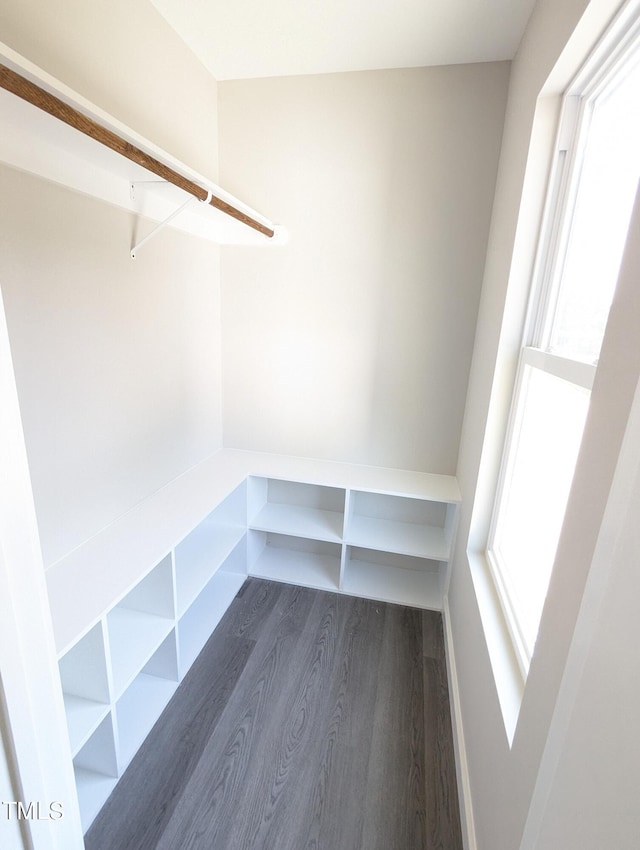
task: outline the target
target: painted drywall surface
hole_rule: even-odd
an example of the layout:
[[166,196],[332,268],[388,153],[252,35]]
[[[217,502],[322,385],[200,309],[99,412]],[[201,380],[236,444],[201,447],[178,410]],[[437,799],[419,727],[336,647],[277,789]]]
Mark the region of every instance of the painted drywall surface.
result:
[[150,3],[146,0],[62,0],[51,4],[40,0],[2,0],[0,7],[0,40],[166,151],[213,180],[217,178],[216,82]]
[[0,206],[0,272],[45,563],[51,563],[161,486],[214,451],[221,445],[219,331],[218,248],[209,243],[168,230],[146,246],[134,263],[128,255],[136,219],[125,212],[5,167],[0,170],[3,202]]
[[478,65],[219,83],[220,182],[288,228],[291,237],[285,247],[269,251],[222,248],[224,434],[225,446],[451,474],[455,468],[500,143],[509,70],[507,62]]
[[[564,63],[569,47],[574,46],[573,67],[616,10],[615,2],[553,4],[544,0],[537,4],[513,67],[501,157],[458,470],[464,502],[449,598],[475,818],[478,850],[512,850],[519,847],[578,609],[586,575],[608,491],[606,476],[600,479],[596,500],[590,500],[591,535],[577,529],[583,552],[577,544],[565,554],[564,581],[553,583],[525,693],[513,748],[507,744],[492,668],[488,657],[466,551],[482,545],[482,535],[472,526],[473,514],[483,509],[495,477],[485,469],[494,465],[500,441],[499,425],[513,372],[524,312],[521,295],[528,285],[549,158],[546,152],[553,137],[558,99],[551,90],[546,100],[536,101],[559,57]],[[607,456],[609,481],[616,458],[615,447]],[[607,439],[605,428],[598,439]]]

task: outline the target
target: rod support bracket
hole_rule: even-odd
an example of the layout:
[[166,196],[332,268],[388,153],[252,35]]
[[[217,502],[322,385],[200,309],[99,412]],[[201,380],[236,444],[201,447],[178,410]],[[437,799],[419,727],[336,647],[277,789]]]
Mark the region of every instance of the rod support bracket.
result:
[[[164,220],[158,224],[141,240],[130,249],[130,256],[132,260],[136,260],[137,251],[160,231],[165,227],[189,205],[195,200],[199,200],[194,196],[190,196],[187,200]],[[135,190],[135,184],[131,184],[131,188],[132,194]]]

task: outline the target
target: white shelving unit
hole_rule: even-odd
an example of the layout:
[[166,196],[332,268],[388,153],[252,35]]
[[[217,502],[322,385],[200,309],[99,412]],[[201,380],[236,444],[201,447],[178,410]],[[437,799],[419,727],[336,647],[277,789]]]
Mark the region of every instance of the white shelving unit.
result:
[[86,831],[144,740],[246,578],[246,489],[244,482],[233,490],[123,595],[83,635],[60,655],[59,665],[83,827]]
[[179,667],[181,677],[185,674],[202,649],[216,627],[246,578],[246,545],[243,539],[227,558],[221,568],[210,580],[198,597],[178,622],[179,650]]
[[454,478],[226,450],[177,479],[58,563],[48,566],[47,578],[67,720],[83,826],[87,829],[229,606],[248,575],[423,608],[441,609],[446,590],[459,495]]
[[251,575],[328,590],[332,590],[419,607],[441,609],[446,585],[457,507],[456,499],[444,500],[439,492],[426,493],[421,497],[252,476],[249,480],[249,515],[248,570]]

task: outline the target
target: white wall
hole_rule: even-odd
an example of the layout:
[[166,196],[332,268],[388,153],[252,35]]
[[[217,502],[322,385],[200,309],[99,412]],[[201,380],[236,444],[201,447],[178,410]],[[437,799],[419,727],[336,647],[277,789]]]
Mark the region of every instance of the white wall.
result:
[[219,83],[220,183],[289,228],[289,245],[270,251],[222,248],[224,435],[225,446],[445,473],[455,469],[502,130],[509,63],[227,82]]
[[[0,170],[0,280],[4,297],[45,564],[53,562],[181,472],[222,446],[220,350],[219,247],[167,230],[147,246],[134,263],[127,256],[137,224],[130,214],[4,167]],[[22,0],[2,3],[0,28],[4,42],[191,166],[215,178],[217,170],[216,84],[147,0],[45,4]]]
[[[637,375],[637,363],[627,354],[636,347],[628,328],[618,342],[615,331],[607,333],[576,481],[513,742],[510,748],[502,714],[498,686],[489,652],[473,579],[475,567],[468,555],[484,545],[486,511],[493,488],[502,437],[505,402],[509,395],[524,308],[522,295],[528,286],[557,112],[559,92],[615,11],[617,3],[598,0],[560,4],[539,0],[513,66],[505,128],[458,470],[463,499],[460,535],[454,561],[449,603],[478,850],[513,850],[520,847],[525,823],[549,792],[543,756],[553,738],[555,706],[561,690],[584,589],[595,552]],[[561,839],[544,847],[583,848],[578,831],[567,830]],[[630,292],[618,312],[638,319],[636,302]],[[592,734],[596,734],[597,718],[592,712],[589,721]],[[630,621],[622,627],[631,640]]]

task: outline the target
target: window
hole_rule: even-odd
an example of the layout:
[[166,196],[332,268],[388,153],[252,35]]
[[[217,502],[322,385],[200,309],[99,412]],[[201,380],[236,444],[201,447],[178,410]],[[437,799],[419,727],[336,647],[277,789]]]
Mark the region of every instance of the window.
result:
[[621,261],[640,171],[640,37],[627,27],[624,38],[588,65],[565,96],[554,169],[552,175],[525,336],[523,341],[499,485],[489,534],[487,555],[523,673],[526,677],[536,638],[588,409],[591,389]]

